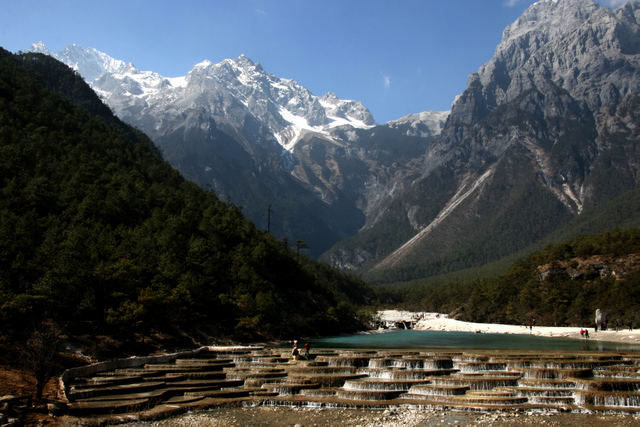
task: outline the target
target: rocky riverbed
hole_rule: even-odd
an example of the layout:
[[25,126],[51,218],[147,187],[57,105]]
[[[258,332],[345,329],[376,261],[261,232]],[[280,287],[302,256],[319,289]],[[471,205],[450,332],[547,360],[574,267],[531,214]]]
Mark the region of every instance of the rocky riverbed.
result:
[[585,427],[616,426],[640,426],[640,416],[632,415],[613,415],[587,414],[504,412],[481,413],[443,410],[414,410],[405,408],[380,410],[362,409],[330,409],[273,407],[263,406],[246,408],[218,408],[202,413],[187,414],[182,416],[154,422],[142,422],[125,424],[129,427],[192,427],[211,426],[222,427],[241,426],[246,427],[293,426],[308,427],[315,426],[406,427],[459,426],[483,425],[492,426],[566,426],[579,425]]

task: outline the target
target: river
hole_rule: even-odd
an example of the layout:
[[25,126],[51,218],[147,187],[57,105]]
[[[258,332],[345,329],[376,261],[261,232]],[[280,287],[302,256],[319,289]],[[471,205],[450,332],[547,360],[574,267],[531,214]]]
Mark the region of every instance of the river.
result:
[[[432,350],[501,350],[534,351],[558,351],[563,352],[586,351],[640,351],[640,344],[609,342],[584,339],[553,338],[524,334],[499,334],[439,331],[397,330],[374,333],[363,333],[359,334],[329,337],[308,340],[312,348],[394,349],[412,349],[425,351]],[[299,344],[302,349],[306,341],[301,340]]]

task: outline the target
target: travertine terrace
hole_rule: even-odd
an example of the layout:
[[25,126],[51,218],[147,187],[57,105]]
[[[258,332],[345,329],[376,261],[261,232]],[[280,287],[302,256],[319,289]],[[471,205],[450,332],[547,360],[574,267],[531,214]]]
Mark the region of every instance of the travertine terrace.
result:
[[93,423],[157,419],[191,410],[223,405],[240,406],[274,405],[285,406],[383,408],[387,407],[442,408],[479,411],[542,411],[635,413],[640,411],[640,376],[638,364],[640,353],[546,353],[497,351],[446,351],[439,352],[399,350],[317,350],[307,359],[294,360],[287,349],[254,347],[204,347],[195,351],[157,357],[123,359],[67,371],[60,382],[68,403],[69,416]]

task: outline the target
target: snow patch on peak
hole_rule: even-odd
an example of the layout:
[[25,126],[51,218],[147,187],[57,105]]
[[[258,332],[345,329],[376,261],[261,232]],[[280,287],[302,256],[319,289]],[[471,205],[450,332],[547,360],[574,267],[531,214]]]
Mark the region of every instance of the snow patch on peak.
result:
[[440,134],[451,111],[426,111],[416,114],[410,114],[397,120],[386,123],[386,125],[395,128],[406,125],[410,126],[410,130],[406,131],[408,135],[415,136],[419,135],[423,137],[432,136],[436,136]]
[[231,62],[233,62],[238,65],[242,66],[255,67],[256,64],[253,61],[243,54],[240,54],[236,59]]
[[45,45],[42,41],[40,41],[37,43],[32,44],[28,50],[30,52],[37,53],[41,53],[46,55],[53,56],[51,52]]
[[207,68],[212,66],[213,65],[214,65],[211,61],[207,60],[205,60],[201,62],[193,66],[195,67],[192,68]]
[[185,75],[181,77],[169,78],[165,79],[170,83],[172,87],[177,88],[181,88],[186,87],[188,82]]
[[278,105],[279,112],[283,119],[290,124],[283,130],[274,134],[279,143],[288,151],[292,151],[297,143],[306,133],[314,133],[319,134],[330,140],[335,140],[331,135],[331,130],[338,127],[345,126],[356,128],[367,129],[377,125],[369,112],[359,101],[340,100],[334,93],[331,97],[318,98],[309,93],[312,102],[319,104],[320,108],[324,110],[326,121],[321,124],[316,124],[300,113],[306,111],[301,107],[309,101],[293,97],[286,106]]
[[330,105],[336,105],[341,101],[334,92],[327,92],[320,100]]
[[93,48],[85,48],[75,44],[56,53],[55,57],[80,73],[83,78],[88,81],[93,81],[101,75],[105,73],[119,73],[124,72],[128,67],[129,69],[136,68],[131,64],[127,64],[123,61],[114,59],[108,55]]

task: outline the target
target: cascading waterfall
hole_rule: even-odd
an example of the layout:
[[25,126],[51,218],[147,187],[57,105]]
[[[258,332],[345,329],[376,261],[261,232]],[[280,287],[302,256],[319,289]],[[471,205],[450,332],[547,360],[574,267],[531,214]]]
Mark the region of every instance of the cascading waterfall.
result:
[[253,350],[231,352],[208,350],[199,355],[156,363],[144,363],[66,379],[65,388],[70,414],[90,414],[93,407],[99,415],[106,404],[114,414],[162,406],[170,396],[170,406],[209,404],[218,400],[228,403],[242,398],[237,404],[320,407],[372,407],[405,406],[423,408],[447,407],[470,410],[495,409],[537,411],[559,410],[580,412],[597,411],[633,412],[640,407],[640,375],[638,371],[639,358],[633,354],[588,353],[580,354],[480,351],[457,352],[369,351],[318,350],[309,360],[295,360],[283,357],[279,349],[259,351]]

